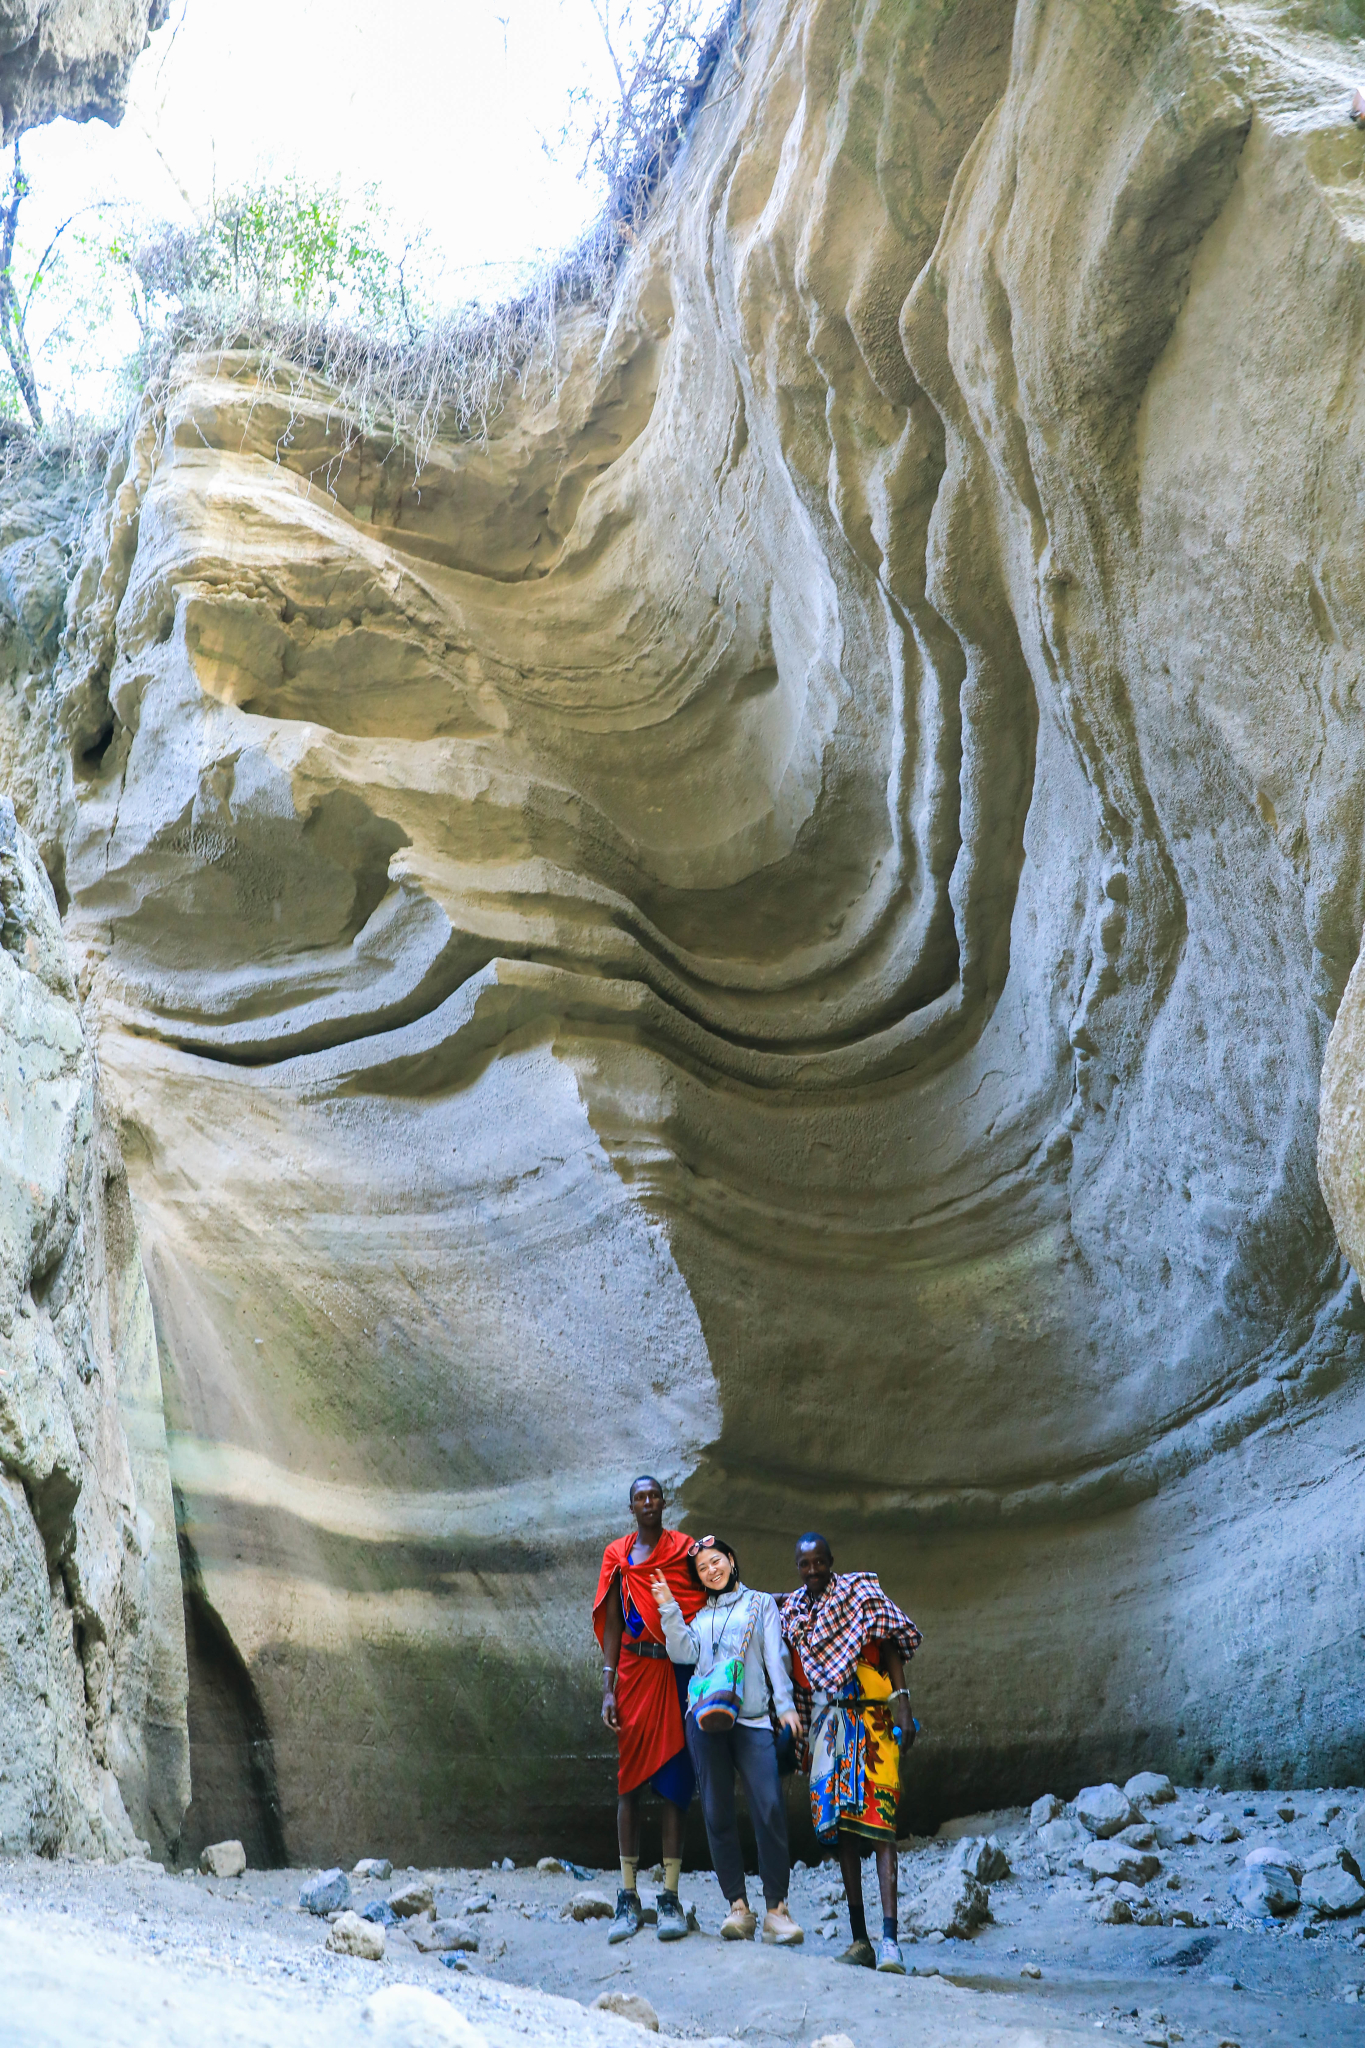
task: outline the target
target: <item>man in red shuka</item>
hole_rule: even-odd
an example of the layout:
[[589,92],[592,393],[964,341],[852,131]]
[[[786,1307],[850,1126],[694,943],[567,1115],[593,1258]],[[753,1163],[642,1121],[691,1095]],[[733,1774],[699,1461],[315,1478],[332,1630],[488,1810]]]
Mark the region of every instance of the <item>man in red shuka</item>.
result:
[[685,1937],[688,1928],[678,1896],[685,1817],[696,1784],[682,1729],[689,1669],[670,1662],[650,1580],[661,1571],[686,1620],[699,1610],[705,1597],[687,1567],[691,1539],[663,1528],[664,1493],[657,1479],[645,1475],[632,1482],[628,1498],[637,1529],[606,1546],[593,1613],[594,1629],[604,1654],[602,1719],[618,1737],[619,1759],[617,1824],[622,1883],[608,1940],[614,1944],[635,1934],[643,1922],[637,1882],[640,1853],[640,1798],[648,1783],[663,1800],[663,1887],[657,1903],[657,1935],[664,1942]]

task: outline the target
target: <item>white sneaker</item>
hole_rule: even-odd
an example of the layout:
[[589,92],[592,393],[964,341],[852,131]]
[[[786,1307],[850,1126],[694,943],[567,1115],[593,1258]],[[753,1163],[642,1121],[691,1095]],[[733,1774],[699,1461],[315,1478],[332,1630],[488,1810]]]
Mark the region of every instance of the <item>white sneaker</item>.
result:
[[791,1918],[786,1901],[782,1901],[776,1908],[769,1909],[765,1914],[762,1929],[762,1938],[765,1943],[787,1946],[800,1945],[804,1939],[803,1929]]
[[720,1929],[721,1938],[732,1941],[752,1941],[757,1927],[756,1916],[745,1901],[740,1900],[731,1905],[729,1912]]

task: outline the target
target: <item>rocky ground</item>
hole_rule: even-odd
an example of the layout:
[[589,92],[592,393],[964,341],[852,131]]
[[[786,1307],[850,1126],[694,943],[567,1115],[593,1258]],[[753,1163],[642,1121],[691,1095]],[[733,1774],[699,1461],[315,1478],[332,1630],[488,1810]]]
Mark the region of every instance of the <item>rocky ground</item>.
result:
[[[207,2039],[307,2048],[356,2040],[474,2045],[461,2016],[491,2048],[529,2039],[626,2048],[640,2033],[592,2002],[614,1993],[646,2001],[664,2035],[806,2045],[840,2034],[855,2048],[910,2039],[926,2048],[1035,2048],[1096,2038],[1202,2047],[1365,2040],[1365,1937],[1355,1855],[1365,1823],[1365,1793],[1174,1792],[1158,1799],[1108,1788],[1103,1795],[966,1818],[905,1846],[901,1861],[905,1979],[846,1969],[836,1961],[849,1932],[834,1869],[798,1869],[791,1898],[807,1942],[789,1952],[720,1943],[721,1902],[709,1872],[684,1874],[699,1929],[685,1942],[663,1946],[650,1930],[614,1949],[592,1901],[612,1899],[616,1873],[504,1868],[348,1875],[349,1907],[385,1952],[378,1962],[328,1950],[349,1928],[299,1905],[316,1872],[262,1871],[231,1878],[164,1872],[156,1865],[20,1860],[0,1864],[0,1965],[6,1986],[4,2040],[20,2044],[198,2045]],[[985,1912],[991,1915],[968,1934],[943,1933]],[[395,1919],[389,1900],[418,1909]]]

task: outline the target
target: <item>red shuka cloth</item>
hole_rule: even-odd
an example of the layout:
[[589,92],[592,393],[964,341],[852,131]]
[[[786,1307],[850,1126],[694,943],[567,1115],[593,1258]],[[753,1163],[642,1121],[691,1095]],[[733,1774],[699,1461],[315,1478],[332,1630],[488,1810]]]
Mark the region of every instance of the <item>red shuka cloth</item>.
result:
[[686,1745],[674,1666],[666,1659],[634,1656],[624,1646],[632,1640],[664,1643],[664,1632],[651,1586],[652,1577],[661,1570],[685,1619],[690,1620],[704,1603],[704,1595],[693,1580],[686,1563],[692,1540],[679,1532],[665,1530],[644,1562],[632,1565],[629,1554],[638,1540],[638,1530],[606,1546],[592,1616],[599,1645],[603,1644],[606,1608],[618,1573],[623,1587],[644,1624],[643,1634],[635,1639],[625,1632],[615,1694],[620,1718],[618,1789],[623,1795],[644,1784]]

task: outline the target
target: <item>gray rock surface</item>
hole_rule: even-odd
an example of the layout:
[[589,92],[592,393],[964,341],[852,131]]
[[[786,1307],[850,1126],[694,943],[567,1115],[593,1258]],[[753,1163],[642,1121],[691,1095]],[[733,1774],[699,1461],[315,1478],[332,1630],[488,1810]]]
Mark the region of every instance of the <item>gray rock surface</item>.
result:
[[409,1935],[417,1949],[424,1953],[476,1953],[480,1946],[478,1934],[466,1921],[439,1917],[431,1921],[421,1918],[411,1920],[408,1927]]
[[1123,1787],[1124,1794],[1134,1806],[1149,1807],[1173,1802],[1177,1796],[1169,1775],[1144,1770],[1130,1778]]
[[1161,1860],[1157,1855],[1112,1840],[1093,1842],[1083,1851],[1081,1864],[1094,1880],[1111,1879],[1118,1883],[1146,1884],[1161,1870]]
[[360,1917],[353,1911],[345,1910],[339,1913],[329,1929],[326,1946],[332,1952],[375,1962],[383,1960],[386,1948],[386,1937],[384,1928]]
[[[430,1884],[418,1880],[396,1889],[389,1895],[387,1903],[399,1920],[407,1920],[422,1916],[431,1916],[434,1912],[434,1894]],[[471,1899],[465,1903],[465,1912],[480,1910],[479,1900]]]
[[591,2009],[609,2012],[649,2031],[659,2032],[659,2018],[650,2002],[640,1994],[621,1990],[607,1990],[592,2001]]
[[392,1876],[392,1865],[388,1858],[361,1858],[354,1866],[351,1874],[358,1879],[372,1881],[386,1881]]
[[1266,1860],[1249,1865],[1233,1882],[1233,1894],[1245,1910],[1258,1917],[1270,1916],[1284,1918],[1297,1911],[1300,1901],[1299,1888],[1293,1872],[1283,1865]]
[[966,1938],[991,1919],[989,1895],[985,1887],[965,1870],[950,1868],[932,1882],[911,1909],[912,1923],[921,1934],[938,1933],[951,1938]]
[[1064,1803],[1056,1795],[1048,1793],[1034,1801],[1029,1813],[1030,1826],[1039,1829],[1063,1815],[1065,1810]]
[[1009,1857],[995,1836],[963,1837],[950,1851],[949,1868],[963,1871],[986,1886],[1010,1876]]
[[1088,1843],[1091,1839],[1089,1833],[1075,1820],[1067,1816],[1062,1816],[1047,1823],[1038,1830],[1038,1845],[1050,1855],[1063,1854],[1071,1849]]
[[1339,1847],[1335,1853],[1313,1859],[1305,1870],[1299,1887],[1301,1903],[1306,1910],[1322,1917],[1338,1918],[1356,1914],[1365,1906],[1365,1889],[1353,1859]]

